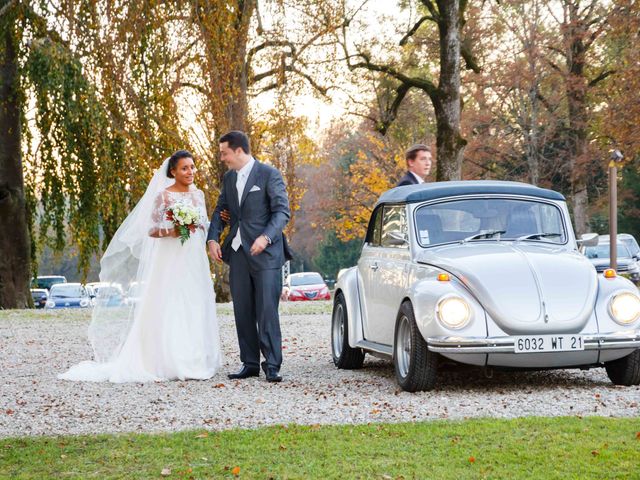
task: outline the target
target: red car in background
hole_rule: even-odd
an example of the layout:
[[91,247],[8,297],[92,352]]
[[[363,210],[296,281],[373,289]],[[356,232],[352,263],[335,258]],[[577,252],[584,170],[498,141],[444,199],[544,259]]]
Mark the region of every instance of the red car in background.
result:
[[316,272],[303,272],[289,275],[283,287],[283,294],[282,296],[284,300],[295,301],[326,300],[331,300],[329,289],[320,274]]

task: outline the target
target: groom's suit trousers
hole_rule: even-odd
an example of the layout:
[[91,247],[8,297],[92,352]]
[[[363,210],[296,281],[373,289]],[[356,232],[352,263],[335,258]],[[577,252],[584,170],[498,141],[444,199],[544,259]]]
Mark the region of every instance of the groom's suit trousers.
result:
[[279,320],[278,305],[282,287],[281,268],[260,270],[252,269],[247,257],[249,253],[244,250],[245,246],[240,246],[237,251],[232,250],[230,256],[230,287],[233,300],[234,313],[242,363],[251,368],[258,368],[260,363],[260,351],[265,358],[266,364],[279,370],[282,362],[281,332]]

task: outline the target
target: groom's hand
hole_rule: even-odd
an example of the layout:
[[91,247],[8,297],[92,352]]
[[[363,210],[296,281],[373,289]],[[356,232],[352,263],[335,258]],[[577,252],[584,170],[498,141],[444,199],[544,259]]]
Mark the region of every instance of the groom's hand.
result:
[[268,241],[265,235],[259,235],[261,236],[257,237],[252,246],[250,250],[251,255],[254,256],[259,255],[267,246],[268,245]]
[[221,261],[222,257],[221,248],[219,243],[215,241],[209,241],[208,244],[210,257],[215,261]]

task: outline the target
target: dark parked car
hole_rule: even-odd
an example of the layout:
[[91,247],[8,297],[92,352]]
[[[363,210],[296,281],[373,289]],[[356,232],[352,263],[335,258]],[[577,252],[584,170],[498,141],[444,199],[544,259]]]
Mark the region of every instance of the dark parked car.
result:
[[[640,260],[640,246],[633,235],[624,233],[617,234],[617,241],[624,244],[627,248],[632,257],[636,260]],[[610,240],[609,235],[599,235],[599,243],[603,243],[610,244]]]
[[46,289],[49,291],[53,285],[61,283],[67,283],[66,277],[62,276],[39,276],[35,279],[32,279],[31,284],[31,288],[38,289]]
[[283,298],[290,301],[326,300],[330,300],[331,296],[328,287],[319,273],[315,272],[304,272],[302,273],[295,273],[290,275],[285,282],[283,290]]
[[91,304],[89,295],[84,286],[79,283],[66,283],[53,285],[49,293],[49,298],[46,304],[45,308],[49,309],[60,308],[88,308]]
[[[617,248],[617,273],[628,278],[636,284],[640,283],[640,266],[637,260],[633,258],[630,251],[624,243],[618,241]],[[610,243],[600,243],[596,246],[592,246],[584,248],[584,254],[592,263],[599,274],[610,267]]]
[[38,289],[32,288],[31,291],[32,298],[35,308],[39,309],[44,308],[48,299],[48,289]]

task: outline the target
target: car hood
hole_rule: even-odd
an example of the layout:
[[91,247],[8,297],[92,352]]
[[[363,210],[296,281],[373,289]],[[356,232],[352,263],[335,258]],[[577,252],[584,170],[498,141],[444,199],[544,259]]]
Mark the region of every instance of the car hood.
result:
[[549,333],[573,331],[585,325],[594,309],[597,293],[597,276],[594,266],[582,254],[550,245],[543,245],[526,242],[469,243],[444,246],[427,250],[418,255],[417,261],[439,267],[453,274],[463,282],[499,327],[509,334]]

